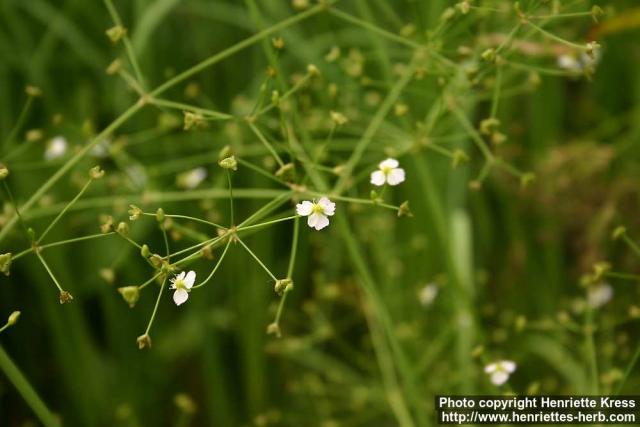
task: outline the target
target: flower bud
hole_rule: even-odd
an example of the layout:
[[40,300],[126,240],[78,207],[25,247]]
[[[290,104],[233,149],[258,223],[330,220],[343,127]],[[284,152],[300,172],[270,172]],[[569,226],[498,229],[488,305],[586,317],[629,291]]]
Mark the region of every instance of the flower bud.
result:
[[62,290],[59,295],[59,300],[60,304],[64,304],[69,302],[73,300],[73,297],[69,292]]
[[413,214],[410,209],[409,205],[409,201],[405,201],[399,206],[398,213],[397,212],[398,217],[406,216],[409,217],[413,217]]
[[141,255],[145,258],[148,258],[151,254],[150,250],[147,244],[143,244],[140,251]]
[[492,117],[482,120],[480,123],[479,129],[480,133],[484,134],[485,135],[491,135],[500,124],[500,121],[497,119]]
[[165,214],[163,209],[159,207],[156,213],[156,218],[157,222],[161,224],[164,222],[165,218]]
[[6,179],[9,174],[9,172],[8,168],[4,165],[0,164],[0,181]]
[[103,234],[105,234],[111,232],[113,228],[113,219],[111,216],[107,216],[103,219],[103,223],[100,225],[100,229]]
[[95,180],[99,179],[103,177],[105,173],[105,171],[101,169],[99,165],[97,165],[90,169],[89,174],[90,178],[94,180]]
[[446,22],[450,20],[455,16],[456,12],[455,8],[449,7],[446,9],[445,9],[440,18],[443,22]]
[[130,308],[134,307],[140,296],[139,287],[137,286],[127,286],[118,288],[118,292],[122,295],[123,298]]
[[523,173],[520,179],[521,187],[524,188],[531,184],[535,179],[536,178],[534,173],[530,172]]
[[339,112],[334,111],[330,111],[331,120],[333,121],[336,126],[341,126],[347,123],[348,121],[347,117],[343,114]]
[[284,39],[281,37],[275,37],[273,38],[272,39],[272,46],[276,49],[280,50],[284,48],[285,44]]
[[159,268],[163,266],[164,262],[163,258],[159,255],[158,254],[154,254],[149,257],[149,260],[151,263],[155,268]]
[[25,93],[30,97],[39,97],[43,94],[40,88],[32,85],[27,85],[25,88]]
[[43,131],[40,129],[30,129],[25,133],[25,138],[27,142],[36,142],[42,139],[44,135]]
[[311,77],[315,77],[320,75],[320,72],[318,68],[313,64],[309,64],[307,67],[307,71],[308,73]]
[[7,325],[12,325],[16,324],[21,314],[21,312],[19,311],[13,311],[10,315],[7,322]]
[[626,235],[626,228],[623,226],[619,226],[615,228],[612,234],[612,239],[615,240],[621,238]]
[[598,18],[603,15],[604,15],[604,12],[602,8],[597,5],[594,5],[591,10],[591,14],[594,21],[594,22],[598,23]]
[[456,149],[453,153],[452,160],[452,166],[455,168],[469,161],[469,157],[464,151],[460,149]]
[[129,234],[129,225],[125,222],[120,222],[118,225],[116,230],[118,234],[122,235],[123,236],[128,236]]
[[611,270],[611,265],[609,262],[605,261],[601,261],[596,263],[593,265],[593,276],[592,276],[594,281],[600,281],[607,272]]
[[117,25],[113,27],[108,29],[105,33],[114,44],[121,40],[127,33],[127,29],[119,25]]
[[5,276],[9,276],[10,274],[10,269],[12,261],[12,253],[5,253],[0,255],[0,272],[2,272]]
[[105,71],[107,75],[114,75],[118,73],[121,69],[123,64],[121,59],[117,58],[118,59],[113,60],[106,69]]
[[461,12],[461,13],[466,15],[470,10],[470,5],[469,0],[464,0],[456,5],[456,6]]
[[139,349],[150,348],[151,346],[151,340],[150,336],[146,333],[137,338],[137,342],[138,346]]
[[203,119],[202,115],[196,113],[185,111],[184,114],[184,124],[183,129],[186,131],[196,127],[200,127],[203,123]]
[[132,221],[138,220],[141,215],[142,217],[143,212],[140,208],[132,204],[128,206],[131,208],[128,210],[129,218]]
[[224,169],[236,171],[237,169],[237,162],[234,156],[230,156],[221,160],[218,162],[219,166],[223,168]]
[[280,100],[280,95],[278,91],[277,90],[273,90],[275,91],[272,91],[271,101],[274,106],[279,106]]
[[293,289],[293,282],[291,279],[287,278],[285,279],[280,279],[275,282],[275,284],[274,289],[277,294],[281,296],[286,292],[288,292]]
[[178,393],[174,398],[174,403],[183,413],[188,414],[194,414],[196,411],[196,405],[189,395],[182,393]]
[[274,322],[268,325],[266,330],[267,334],[272,335],[273,335],[278,338],[281,338],[281,331],[279,326],[278,323]]
[[496,53],[495,49],[491,48],[489,48],[484,51],[481,55],[482,58],[486,61],[491,63],[495,62],[496,58]]
[[591,59],[595,59],[596,55],[596,51],[600,48],[600,46],[597,42],[593,41],[586,44],[586,53]]

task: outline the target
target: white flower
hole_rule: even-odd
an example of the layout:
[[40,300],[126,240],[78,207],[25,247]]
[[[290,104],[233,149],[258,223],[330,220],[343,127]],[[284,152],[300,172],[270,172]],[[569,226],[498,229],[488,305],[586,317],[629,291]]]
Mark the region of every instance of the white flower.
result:
[[174,301],[178,306],[186,302],[189,296],[188,294],[195,282],[196,274],[193,270],[186,273],[184,271],[170,280],[171,283],[170,288],[175,290],[173,297]]
[[405,173],[404,169],[398,168],[399,162],[395,159],[389,158],[378,164],[379,170],[372,172],[370,181],[373,185],[382,186],[386,183],[393,186],[397,185],[405,180]]
[[307,216],[308,220],[307,222],[310,227],[320,230],[329,225],[329,221],[328,216],[333,216],[335,212],[335,203],[331,202],[327,197],[321,197],[318,202],[304,201],[296,205],[296,213],[301,216]]
[[420,302],[422,306],[426,307],[431,305],[437,296],[439,290],[437,284],[433,283],[429,283],[422,288],[419,292],[418,297]]
[[485,373],[489,374],[491,381],[494,385],[499,386],[503,384],[508,380],[510,375],[515,371],[517,366],[515,362],[508,360],[503,360],[486,365],[484,369]]
[[50,140],[47,146],[44,156],[45,160],[52,160],[61,157],[66,153],[68,144],[65,138],[61,136],[57,136]]
[[176,182],[179,187],[187,189],[194,189],[207,178],[207,170],[203,167],[199,167],[194,169],[190,170],[178,175],[176,179]]
[[613,295],[613,288],[607,283],[600,283],[589,287],[587,295],[587,299],[589,304],[592,308],[598,308],[606,304],[612,299]]

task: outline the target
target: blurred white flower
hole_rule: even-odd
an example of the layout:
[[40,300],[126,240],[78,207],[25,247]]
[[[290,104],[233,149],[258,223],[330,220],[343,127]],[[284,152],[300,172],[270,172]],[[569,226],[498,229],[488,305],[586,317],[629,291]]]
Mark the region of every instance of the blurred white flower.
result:
[[176,184],[180,187],[186,189],[194,189],[205,180],[207,176],[207,170],[203,167],[199,167],[180,174],[176,177]]
[[612,299],[613,295],[613,288],[607,283],[600,283],[589,287],[587,294],[587,300],[589,305],[593,308],[598,308],[608,303]]
[[186,273],[184,271],[170,280],[171,283],[170,288],[175,290],[173,297],[175,304],[179,306],[188,300],[190,290],[194,284],[196,276],[196,274],[193,270]]
[[399,184],[405,180],[405,173],[404,169],[398,168],[399,162],[395,159],[389,158],[379,163],[379,170],[372,172],[370,181],[373,185],[382,186],[386,183],[393,186]]
[[296,213],[301,216],[307,216],[308,218],[307,222],[309,227],[320,230],[329,225],[329,220],[328,216],[333,216],[335,212],[335,203],[331,202],[327,197],[321,197],[318,202],[304,201],[296,205]]
[[593,73],[601,58],[601,53],[600,49],[595,49],[591,55],[590,55],[583,51],[578,57],[574,54],[563,54],[558,57],[557,62],[558,67],[565,70],[580,73],[587,71]]
[[111,143],[110,139],[106,138],[97,143],[94,147],[93,146],[89,153],[93,156],[99,158],[104,158],[108,156],[109,154],[109,146]]
[[62,157],[66,153],[68,146],[67,141],[64,137],[60,136],[56,136],[48,142],[44,155],[45,160],[51,160],[56,159]]
[[494,385],[499,386],[503,384],[508,380],[510,375],[515,371],[517,366],[515,362],[508,360],[503,360],[486,365],[484,369],[485,373],[489,374],[491,381]]
[[426,307],[431,305],[437,296],[439,290],[437,284],[433,283],[429,283],[422,288],[419,292],[418,297],[421,305]]

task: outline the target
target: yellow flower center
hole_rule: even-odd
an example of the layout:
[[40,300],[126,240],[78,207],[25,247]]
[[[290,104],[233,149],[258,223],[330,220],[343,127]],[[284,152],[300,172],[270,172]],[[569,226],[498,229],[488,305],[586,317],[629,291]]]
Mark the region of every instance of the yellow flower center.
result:
[[175,289],[186,289],[186,285],[183,279],[176,279],[174,283]]
[[322,206],[316,203],[313,203],[312,212],[312,213],[323,214],[324,212],[324,210]]
[[391,172],[393,168],[386,166],[382,168],[381,169],[384,175],[389,175]]

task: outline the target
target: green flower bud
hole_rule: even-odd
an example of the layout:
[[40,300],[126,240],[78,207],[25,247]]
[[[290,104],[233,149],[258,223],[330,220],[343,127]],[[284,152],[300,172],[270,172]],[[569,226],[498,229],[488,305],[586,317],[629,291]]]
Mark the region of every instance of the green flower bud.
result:
[[280,279],[275,282],[275,284],[274,289],[277,294],[281,296],[282,295],[286,292],[288,292],[293,289],[293,282],[291,279],[287,278],[285,279]]
[[186,414],[195,414],[197,407],[193,400],[185,393],[178,393],[174,398],[174,402],[177,407],[181,411]]
[[236,171],[237,169],[237,162],[234,156],[230,156],[221,160],[218,162],[219,166],[225,169],[230,170]]
[[117,58],[111,62],[105,71],[107,75],[114,75],[118,73],[121,69],[123,64],[121,59]]
[[127,286],[118,288],[118,292],[122,295],[123,298],[130,308],[134,307],[140,296],[139,287],[137,286]]
[[278,323],[274,322],[268,325],[266,330],[267,334],[272,335],[273,335],[278,338],[281,338],[281,331],[279,326]]
[[455,168],[469,161],[469,157],[464,151],[460,149],[456,149],[453,153],[452,160],[452,166]]
[[615,240],[616,240],[626,235],[626,228],[623,226],[619,226],[615,228],[612,234],[612,239]]
[[184,114],[184,125],[183,127],[185,131],[190,130],[194,128],[199,127],[203,124],[203,116],[199,114],[191,112],[185,111]]
[[101,169],[99,165],[97,165],[90,169],[89,174],[90,178],[94,180],[95,180],[99,179],[103,177],[105,173],[105,171]]
[[594,5],[591,10],[591,14],[594,21],[594,22],[598,23],[598,18],[603,15],[604,15],[604,10],[600,7],[598,5]]
[[347,117],[343,114],[339,112],[334,111],[330,111],[331,120],[333,121],[336,126],[341,126],[347,123],[348,121]]
[[220,151],[218,154],[218,159],[220,160],[224,159],[233,155],[233,151],[230,145],[225,145]]
[[607,272],[611,270],[611,265],[609,262],[605,261],[601,261],[596,263],[593,265],[593,280],[596,281],[600,281]]
[[127,33],[127,29],[119,25],[117,25],[113,27],[108,29],[105,33],[114,44],[121,40]]
[[33,97],[39,97],[43,94],[40,88],[32,85],[27,85],[25,88],[25,92],[28,96]]
[[287,163],[282,166],[275,172],[275,176],[279,177],[283,176],[294,169],[294,167],[295,167],[293,163]]
[[148,258],[151,254],[150,250],[147,244],[143,244],[140,251],[141,255],[145,258]]
[[164,222],[165,218],[165,214],[163,209],[159,207],[156,213],[156,220],[161,224]]
[[137,338],[137,342],[138,346],[139,349],[150,348],[151,346],[151,340],[150,336],[146,333]]
[[118,225],[116,230],[118,234],[122,235],[123,236],[128,236],[129,234],[129,225],[125,222],[120,222]]
[[19,311],[13,311],[10,315],[7,322],[8,325],[12,325],[16,324],[21,314],[21,312]]
[[406,216],[409,217],[413,217],[413,214],[410,209],[409,205],[409,201],[405,201],[399,206],[398,213],[397,212],[398,217]]
[[111,216],[107,216],[103,219],[103,223],[100,225],[100,229],[103,234],[105,234],[111,232],[113,228],[113,219]]
[[12,261],[12,253],[5,253],[0,255],[0,272],[2,272],[5,276],[9,276],[10,274],[10,269]]
[[489,48],[484,51],[481,55],[482,58],[486,61],[491,63],[495,62],[496,58],[496,53],[495,49],[491,48]]

